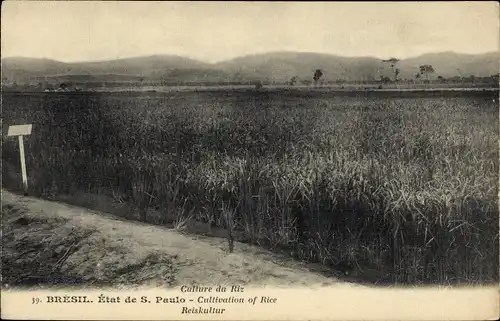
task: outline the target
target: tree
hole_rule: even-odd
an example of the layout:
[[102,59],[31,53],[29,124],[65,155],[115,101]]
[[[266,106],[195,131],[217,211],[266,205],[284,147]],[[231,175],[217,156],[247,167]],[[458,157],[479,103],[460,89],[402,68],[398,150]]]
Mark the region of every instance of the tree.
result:
[[315,73],[314,71],[313,80],[315,85],[317,85],[318,81],[319,81],[323,74],[324,73],[320,70],[322,69],[316,69]]
[[415,83],[418,83],[421,78],[421,74],[420,73],[416,73],[414,77],[415,79]]
[[385,84],[392,82],[390,81],[392,80],[388,77],[386,76],[382,76],[381,74],[380,79],[380,81]]
[[425,75],[427,82],[429,81],[429,75],[435,72],[434,67],[433,69],[432,65],[426,65],[428,64],[419,66],[419,71],[421,75]]
[[400,73],[400,69],[398,68],[396,68],[394,72],[395,74],[395,80],[393,81],[397,82],[398,80],[398,76]]
[[400,69],[396,68],[397,64],[400,60],[396,58],[392,57],[391,58],[386,60],[382,60],[383,63],[389,63],[391,68],[392,68],[394,75],[394,81],[397,82],[397,78],[400,73]]
[[292,87],[293,86],[296,84],[297,80],[297,76],[294,76],[290,79],[289,83]]

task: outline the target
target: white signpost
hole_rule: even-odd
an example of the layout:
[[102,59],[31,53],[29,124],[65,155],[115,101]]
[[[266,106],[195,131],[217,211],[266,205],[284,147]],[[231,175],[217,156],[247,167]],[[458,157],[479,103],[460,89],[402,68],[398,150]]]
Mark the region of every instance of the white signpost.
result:
[[27,193],[28,189],[28,185],[26,167],[25,159],[24,148],[23,136],[30,135],[32,130],[32,124],[28,124],[24,125],[15,125],[9,127],[7,136],[18,136],[19,142],[20,153],[21,169],[23,185],[25,194]]

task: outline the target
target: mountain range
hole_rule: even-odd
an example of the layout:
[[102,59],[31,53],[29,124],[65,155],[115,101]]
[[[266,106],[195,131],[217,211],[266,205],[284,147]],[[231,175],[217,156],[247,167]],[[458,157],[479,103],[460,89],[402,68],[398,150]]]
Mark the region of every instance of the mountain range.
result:
[[[81,82],[137,82],[142,81],[184,83],[222,82],[229,81],[235,82],[262,81],[275,81],[279,83],[287,82],[293,77],[297,77],[299,81],[304,79],[311,80],[316,69],[322,69],[324,81],[334,81],[340,79],[351,81],[379,80],[381,76],[394,77],[393,69],[388,63],[377,57],[345,57],[327,54],[284,51],[247,55],[216,63],[208,63],[174,55],[159,55],[94,62],[67,63],[49,59],[14,57],[1,59],[2,69],[2,83],[22,83],[70,81]],[[446,78],[457,76],[462,77],[474,76],[479,77],[491,76],[499,72],[499,54],[495,52],[474,55],[451,52],[425,54],[417,57],[400,60],[396,66],[400,71],[398,79],[414,79],[421,65],[432,65],[435,71],[429,78],[440,76]]]

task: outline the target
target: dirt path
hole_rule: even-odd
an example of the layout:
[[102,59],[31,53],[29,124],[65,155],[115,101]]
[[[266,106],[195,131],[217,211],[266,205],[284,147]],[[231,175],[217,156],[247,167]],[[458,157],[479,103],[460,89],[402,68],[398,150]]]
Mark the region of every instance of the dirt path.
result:
[[228,253],[226,240],[219,238],[206,238],[182,234],[171,229],[120,219],[108,214],[68,205],[17,195],[2,189],[2,228],[3,244],[2,259],[3,285],[15,286],[38,285],[52,285],[133,286],[145,286],[166,287],[195,284],[204,285],[220,284],[224,285],[287,286],[316,286],[321,285],[356,286],[309,270],[302,264],[285,259],[253,246],[236,242],[234,253]]

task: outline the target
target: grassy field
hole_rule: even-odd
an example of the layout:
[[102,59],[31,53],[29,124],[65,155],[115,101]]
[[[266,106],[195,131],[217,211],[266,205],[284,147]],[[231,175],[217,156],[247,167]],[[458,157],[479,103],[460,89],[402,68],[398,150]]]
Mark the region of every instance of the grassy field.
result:
[[[369,268],[387,272],[394,282],[412,284],[489,283],[498,281],[498,100],[494,101],[492,94],[473,97],[367,97],[336,97],[332,95],[294,95],[283,92],[215,91],[141,94],[106,93],[56,94],[3,94],[2,172],[4,186],[12,184],[6,172],[19,167],[17,140],[4,138],[8,125],[33,122],[33,135],[25,139],[31,194],[43,196],[78,192],[105,193],[137,207],[138,219],[164,225],[168,216],[175,212],[178,218],[192,218],[243,233],[248,241],[270,248],[285,249],[295,257],[336,267],[342,265],[358,269]],[[155,218],[148,215],[148,207],[163,213]]]

